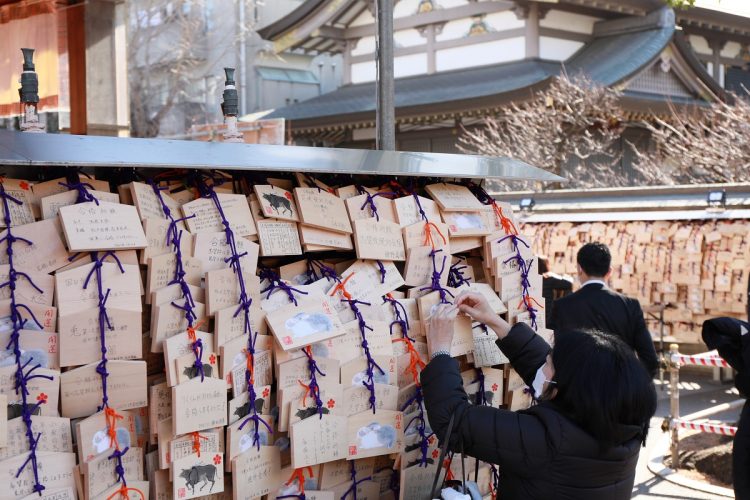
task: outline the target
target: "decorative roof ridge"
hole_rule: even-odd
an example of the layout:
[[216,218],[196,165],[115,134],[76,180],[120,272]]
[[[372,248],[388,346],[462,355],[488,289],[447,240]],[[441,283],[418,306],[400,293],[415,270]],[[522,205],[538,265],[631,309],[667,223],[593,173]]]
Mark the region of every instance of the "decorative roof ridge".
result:
[[670,7],[664,7],[653,11],[645,16],[633,16],[612,20],[597,22],[594,26],[593,34],[595,38],[620,35],[649,30],[669,30],[673,31],[675,28],[675,13]]

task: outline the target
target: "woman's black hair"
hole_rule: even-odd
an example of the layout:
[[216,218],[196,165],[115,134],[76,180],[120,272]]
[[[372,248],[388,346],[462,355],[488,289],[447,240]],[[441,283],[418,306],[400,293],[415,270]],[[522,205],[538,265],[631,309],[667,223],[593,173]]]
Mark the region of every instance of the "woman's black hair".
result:
[[650,376],[631,348],[618,337],[609,334],[576,330],[555,331],[555,342],[552,357],[555,372],[553,378],[557,392],[553,401],[560,411],[599,441],[604,449],[623,442],[629,438],[622,425],[635,426],[641,429],[641,438],[645,442],[650,420],[656,410],[656,392]]

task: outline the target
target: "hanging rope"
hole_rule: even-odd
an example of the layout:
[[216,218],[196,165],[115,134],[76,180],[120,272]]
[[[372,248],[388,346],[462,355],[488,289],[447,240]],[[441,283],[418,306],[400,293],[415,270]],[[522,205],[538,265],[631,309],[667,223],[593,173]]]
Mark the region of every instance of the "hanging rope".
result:
[[32,416],[42,404],[47,403],[45,398],[40,399],[30,408],[28,398],[30,394],[27,383],[36,378],[43,378],[49,380],[54,380],[50,376],[35,374],[34,371],[42,367],[39,363],[29,368],[32,358],[21,364],[20,332],[28,321],[22,317],[21,311],[26,311],[41,330],[42,326],[28,306],[17,302],[16,288],[19,279],[23,278],[33,286],[38,292],[42,293],[41,289],[34,283],[28,274],[16,270],[13,257],[14,253],[14,245],[21,243],[29,246],[33,245],[32,241],[13,235],[12,221],[10,213],[10,202],[20,206],[22,202],[6,192],[4,185],[0,180],[0,196],[2,200],[4,213],[3,218],[6,228],[6,234],[0,241],[5,243],[9,269],[7,282],[0,284],[0,288],[7,287],[10,291],[10,313],[12,325],[10,340],[6,348],[13,352],[15,362],[14,385],[15,393],[21,397],[22,412],[21,416],[24,424],[26,437],[29,445],[29,455],[17,471],[16,478],[20,476],[26,466],[30,464],[33,472],[33,491],[40,494],[46,487],[40,483],[37,455],[36,451],[42,432],[35,434],[32,428]]
[[419,437],[420,458],[419,467],[428,467],[428,456],[429,440],[433,433],[427,434],[427,424],[424,407],[424,403],[419,374],[426,365],[414,346],[415,339],[409,336],[409,328],[408,317],[404,306],[389,294],[384,297],[384,303],[389,303],[393,309],[395,319],[390,325],[391,335],[393,335],[393,327],[399,327],[402,338],[393,339],[392,342],[403,342],[411,359],[404,373],[410,375],[415,385],[415,395],[406,402],[401,408],[402,412],[415,402],[418,407],[418,414],[407,423],[404,432],[409,429],[411,425],[415,424]]
[[198,318],[195,312],[195,302],[185,278],[186,274],[183,257],[181,251],[181,241],[184,232],[178,228],[178,224],[184,221],[195,217],[195,215],[175,219],[165,201],[162,195],[162,191],[167,190],[167,187],[161,188],[150,178],[148,182],[160,204],[163,213],[169,224],[166,236],[166,240],[175,256],[175,267],[173,278],[168,284],[168,286],[176,284],[180,287],[181,298],[184,302],[180,305],[174,301],[170,302],[172,306],[182,310],[187,323],[186,331],[191,342],[191,350],[194,354],[195,358],[194,364],[195,372],[199,374],[203,383],[205,376],[202,359],[203,347],[202,341],[196,338],[194,321]]
[[[111,258],[115,263],[121,273],[125,273],[124,267],[114,251],[108,251],[101,253],[93,251],[89,253],[93,265],[86,277],[83,284],[83,290],[87,289],[93,278],[96,282],[98,302],[98,326],[101,356],[95,372],[100,376],[102,389],[102,404],[98,407],[98,411],[104,411],[110,445],[114,450],[107,460],[115,460],[115,473],[117,477],[117,482],[121,484],[120,492],[127,494],[128,489],[123,462],[123,458],[130,448],[121,449],[116,437],[116,431],[117,420],[124,418],[109,406],[108,383],[109,374],[107,367],[108,363],[107,352],[106,332],[115,330],[109,319],[106,305],[111,292],[109,288],[105,290],[102,271],[105,260]],[[64,185],[70,189],[74,189],[78,191],[77,203],[94,202],[98,205],[99,202],[93,194],[88,191],[90,184],[78,182]]]
[[230,256],[225,260],[233,271],[237,280],[239,289],[238,306],[233,316],[235,319],[238,315],[243,314],[243,334],[247,336],[247,366],[245,372],[245,378],[248,390],[248,401],[250,413],[243,421],[238,429],[242,430],[250,421],[254,424],[253,435],[253,444],[259,450],[261,445],[260,436],[260,425],[265,426],[269,433],[273,433],[271,427],[258,413],[256,407],[257,396],[254,385],[254,364],[255,348],[258,332],[252,332],[250,320],[251,315],[250,311],[252,300],[247,291],[241,262],[241,258],[246,255],[246,251],[240,254],[237,248],[236,237],[226,216],[214,187],[220,184],[214,179],[211,185],[199,180],[196,182],[199,193],[204,197],[211,200],[219,215],[223,227],[227,245],[230,251]]
[[308,368],[310,379],[309,383],[306,385],[300,381],[298,381],[301,386],[305,388],[305,392],[303,396],[303,406],[306,406],[306,399],[309,394],[313,397],[320,419],[322,419],[323,413],[323,403],[320,396],[320,388],[317,379],[317,375],[326,376],[320,369],[315,360],[313,355],[311,346],[307,346],[302,350],[308,359]]
[[375,369],[383,376],[385,372],[372,357],[367,339],[367,331],[374,331],[366,322],[358,306],[363,305],[370,306],[370,303],[353,299],[352,295],[346,290],[346,284],[355,273],[351,273],[344,280],[339,282],[332,290],[330,295],[333,296],[339,293],[344,297],[340,301],[348,304],[358,323],[358,328],[360,333],[361,345],[366,357],[366,379],[362,383],[368,390],[370,394],[369,401],[370,408],[375,414],[376,410],[375,373]]
[[466,263],[465,265],[466,257],[462,256],[457,256],[460,260],[449,267],[448,286],[453,288],[457,288],[465,284],[470,286],[470,277],[465,276],[463,270],[469,267]]
[[357,500],[357,489],[358,485],[364,482],[372,480],[372,475],[358,480],[356,474],[355,459],[350,462],[350,478],[351,484],[349,487],[340,498],[340,500],[345,500],[351,493],[353,500]]
[[274,293],[280,290],[286,293],[290,301],[296,306],[299,304],[294,294],[308,295],[308,292],[302,291],[289,285],[283,280],[272,269],[265,267],[259,267],[259,276],[262,281],[268,281],[269,285],[265,288],[261,290],[261,295],[267,292],[266,299],[268,299]]

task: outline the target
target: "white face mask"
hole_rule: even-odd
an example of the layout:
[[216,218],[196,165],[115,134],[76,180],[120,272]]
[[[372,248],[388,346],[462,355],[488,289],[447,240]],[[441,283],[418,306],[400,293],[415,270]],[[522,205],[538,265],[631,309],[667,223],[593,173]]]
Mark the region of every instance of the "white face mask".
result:
[[535,400],[539,400],[543,394],[545,381],[546,382],[554,385],[554,381],[547,380],[546,376],[543,370],[546,365],[545,362],[537,371],[535,377],[532,383],[533,397]]

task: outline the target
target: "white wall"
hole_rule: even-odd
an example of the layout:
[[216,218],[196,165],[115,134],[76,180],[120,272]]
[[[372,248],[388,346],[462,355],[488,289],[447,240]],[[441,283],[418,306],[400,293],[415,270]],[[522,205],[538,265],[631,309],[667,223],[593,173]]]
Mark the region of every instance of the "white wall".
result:
[[427,73],[427,56],[426,52],[421,54],[416,54],[394,58],[394,74],[396,78]]
[[701,36],[695,35],[689,35],[689,41],[694,51],[698,53],[705,54],[712,54],[712,51],[707,42],[706,39]]
[[509,39],[487,42],[473,45],[441,50],[436,53],[436,71],[442,71],[477,66],[494,64],[523,59],[525,54],[525,40],[523,36]]
[[541,36],[540,39],[540,58],[557,61],[565,61],[584,45],[582,42],[567,40],[556,38]]
[[594,25],[599,19],[594,17],[572,13],[556,10],[550,10],[540,22],[540,26],[546,28],[563,30],[586,34],[592,34]]
[[426,38],[422,37],[417,29],[407,29],[394,32],[394,42],[396,47],[409,47],[413,46],[422,45],[426,43]]

